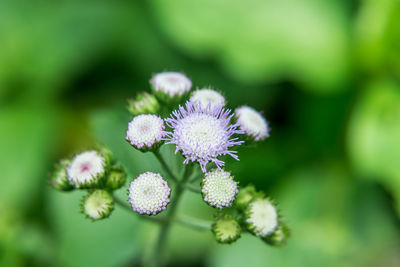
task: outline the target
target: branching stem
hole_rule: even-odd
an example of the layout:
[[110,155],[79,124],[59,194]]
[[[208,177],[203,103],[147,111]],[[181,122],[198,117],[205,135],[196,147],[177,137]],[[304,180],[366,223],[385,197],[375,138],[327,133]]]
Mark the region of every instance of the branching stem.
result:
[[153,152],[156,157],[162,166],[165,171],[166,171],[168,175],[174,182],[178,183],[178,180],[169,167],[166,163],[164,159],[159,150],[157,150]]

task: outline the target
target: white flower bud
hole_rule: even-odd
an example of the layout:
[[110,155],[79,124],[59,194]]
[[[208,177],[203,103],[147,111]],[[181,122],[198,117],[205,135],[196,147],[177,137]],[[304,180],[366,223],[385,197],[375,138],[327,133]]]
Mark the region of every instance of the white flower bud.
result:
[[268,124],[266,120],[259,112],[252,108],[248,106],[243,106],[235,109],[235,114],[236,118],[241,130],[243,130],[250,140],[257,141],[261,141],[269,136],[269,129]]
[[72,184],[77,188],[87,188],[96,186],[100,181],[103,177],[105,173],[106,163],[106,159],[97,152],[95,151],[87,151],[82,153],[75,156],[71,163],[67,168],[68,180]]
[[237,183],[229,173],[221,169],[215,169],[205,174],[205,176],[202,181],[202,189],[201,189],[204,201],[205,201],[210,205],[216,207],[220,209],[231,206],[235,198],[235,196],[238,192],[238,188]]
[[131,122],[129,123],[127,132],[126,133],[126,140],[133,146],[142,152],[153,151],[159,148],[166,133],[164,132],[165,127],[164,122],[161,118],[155,115],[149,114],[142,114],[133,118]]
[[160,174],[151,172],[147,172],[140,175],[134,180],[130,183],[129,192],[129,201],[134,211],[140,214],[155,215],[164,210],[170,201],[169,197],[171,192],[171,191],[167,183]]
[[257,198],[250,202],[245,213],[246,215],[246,221],[248,229],[254,234],[258,236],[265,237],[271,234],[275,231],[278,226],[278,213],[275,207],[269,199],[263,198]]
[[196,104],[200,104],[202,108],[207,108],[209,105],[211,109],[212,109],[218,106],[221,107],[225,106],[226,102],[224,97],[218,92],[214,90],[205,88],[203,89],[197,90],[193,92],[190,101]]

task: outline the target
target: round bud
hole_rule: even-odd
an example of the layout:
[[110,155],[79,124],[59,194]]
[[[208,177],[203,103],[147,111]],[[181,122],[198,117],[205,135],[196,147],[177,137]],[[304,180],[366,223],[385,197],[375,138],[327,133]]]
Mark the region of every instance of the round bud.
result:
[[238,193],[236,199],[234,203],[236,207],[240,210],[245,210],[247,207],[249,202],[258,194],[256,191],[255,187],[253,185],[249,185],[244,188],[241,188]]
[[76,155],[69,165],[66,170],[68,175],[68,181],[72,184],[77,188],[89,188],[97,186],[103,177],[106,171],[106,160],[99,152],[92,150],[94,151],[87,151],[80,154]]
[[106,187],[109,189],[113,190],[121,188],[125,183],[126,179],[126,174],[124,170],[120,167],[113,167],[108,174],[106,180]]
[[160,107],[160,106],[155,96],[150,94],[146,92],[142,92],[137,95],[136,99],[129,99],[128,102],[128,110],[132,115],[136,116],[142,114],[153,114],[157,113]]
[[257,236],[265,237],[273,233],[277,229],[278,225],[278,213],[276,208],[270,200],[266,198],[257,198],[250,202],[245,212],[245,222],[246,220],[248,230]]
[[229,243],[228,244],[233,242],[240,238],[241,232],[241,228],[239,224],[231,215],[225,214],[216,219],[212,226],[212,231],[217,241],[217,242],[222,243]]
[[241,130],[243,130],[250,141],[259,141],[263,140],[269,136],[269,129],[268,124],[265,118],[257,111],[251,107],[247,106],[243,106],[235,109],[235,114],[236,118]]
[[264,241],[271,245],[276,246],[281,246],[285,245],[287,240],[290,236],[290,231],[286,224],[282,222],[280,222],[278,227],[277,227],[275,231],[271,232],[273,233],[263,238]]
[[220,209],[231,206],[233,202],[238,191],[238,184],[229,173],[221,169],[215,169],[205,174],[205,176],[202,181],[202,189],[201,189],[204,201],[206,201],[210,206],[216,207]]
[[67,166],[70,164],[70,160],[65,159],[61,160],[60,161],[60,162],[56,164],[56,167],[54,172],[50,178],[50,184],[54,189],[62,191],[69,191],[75,188],[74,187],[74,186],[69,183],[66,170]]
[[201,105],[202,108],[207,108],[209,105],[211,109],[212,109],[218,106],[221,107],[225,106],[226,102],[224,97],[218,92],[214,90],[205,88],[203,89],[197,90],[193,92],[189,100],[195,103]]
[[160,174],[151,172],[147,172],[140,175],[134,180],[130,183],[129,192],[129,201],[134,211],[140,214],[155,215],[164,210],[170,201],[169,197],[171,192],[171,191],[167,183]]
[[142,114],[133,118],[131,122],[129,123],[127,132],[126,133],[126,140],[134,147],[139,150],[143,152],[154,151],[159,148],[166,133],[164,132],[165,127],[164,122],[161,118],[156,115],[148,114]]
[[163,72],[154,75],[150,81],[151,86],[156,96],[163,102],[169,103],[172,102],[178,102],[190,91],[192,84],[191,80],[183,74],[178,72]]
[[88,218],[92,219],[93,221],[102,219],[108,217],[111,213],[113,209],[113,201],[112,197],[108,191],[98,189],[88,193],[88,195],[83,198],[82,203],[82,211],[86,216]]

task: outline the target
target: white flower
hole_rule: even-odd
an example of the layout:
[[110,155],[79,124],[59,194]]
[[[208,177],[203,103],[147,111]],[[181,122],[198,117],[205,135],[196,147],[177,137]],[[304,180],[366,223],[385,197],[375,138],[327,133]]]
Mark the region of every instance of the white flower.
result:
[[155,115],[149,114],[143,114],[135,117],[131,121],[128,126],[128,129],[126,133],[126,140],[130,142],[130,144],[140,150],[147,151],[157,147],[160,143],[165,135],[164,129],[165,129],[164,121],[159,117]]
[[100,155],[95,151],[87,151],[82,153],[75,156],[71,163],[67,168],[68,179],[71,184],[74,184],[76,188],[89,186],[97,183],[100,178],[104,175],[106,162],[105,158]]
[[170,200],[169,199],[170,193],[171,191],[167,183],[159,173],[146,172],[138,176],[135,180],[130,183],[129,192],[129,201],[134,211],[140,213],[140,214],[155,215],[165,209]]
[[231,206],[236,194],[238,193],[238,189],[237,182],[234,181],[229,172],[220,169],[216,169],[205,174],[202,183],[202,191],[203,199],[211,205],[221,209],[221,208]]
[[278,214],[275,206],[267,199],[260,198],[255,200],[250,203],[246,212],[246,221],[250,230],[256,235],[259,236],[264,237],[270,234],[277,228],[278,224]]
[[156,92],[160,91],[172,97],[177,96],[181,96],[185,93],[190,91],[192,84],[191,80],[183,74],[178,72],[163,72],[154,75],[150,81],[153,88]]
[[103,190],[96,190],[91,193],[90,193],[83,199],[82,206],[84,214],[89,218],[93,220],[96,220],[104,218],[109,216],[113,209],[113,200],[111,196],[107,191]]
[[200,104],[203,108],[207,108],[209,104],[210,105],[212,109],[213,108],[217,106],[221,106],[221,107],[225,106],[226,101],[224,97],[218,92],[214,90],[205,88],[206,89],[197,90],[193,93],[190,99],[190,101],[191,101],[197,104]]
[[264,139],[269,136],[269,128],[266,120],[259,112],[252,108],[248,106],[243,106],[235,109],[235,115],[237,119],[238,124],[240,125],[240,129],[242,129],[248,136],[253,137],[255,141],[259,141]]

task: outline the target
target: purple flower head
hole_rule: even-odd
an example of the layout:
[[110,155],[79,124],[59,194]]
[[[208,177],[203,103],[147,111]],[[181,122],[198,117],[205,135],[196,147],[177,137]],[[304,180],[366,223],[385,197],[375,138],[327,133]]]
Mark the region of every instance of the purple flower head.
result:
[[243,134],[244,132],[238,129],[239,124],[229,124],[233,115],[230,109],[225,109],[220,106],[213,107],[209,105],[205,108],[190,101],[187,101],[185,107],[180,106],[177,110],[173,111],[171,117],[165,120],[167,124],[174,131],[166,133],[167,144],[176,144],[176,149],[175,153],[182,150],[182,155],[186,158],[184,162],[186,164],[196,161],[200,163],[202,171],[206,173],[206,164],[211,161],[215,163],[218,168],[224,165],[224,162],[216,158],[222,155],[229,155],[238,161],[237,151],[230,150],[230,147],[242,144],[244,141],[238,141],[238,137],[231,137],[235,134]]

